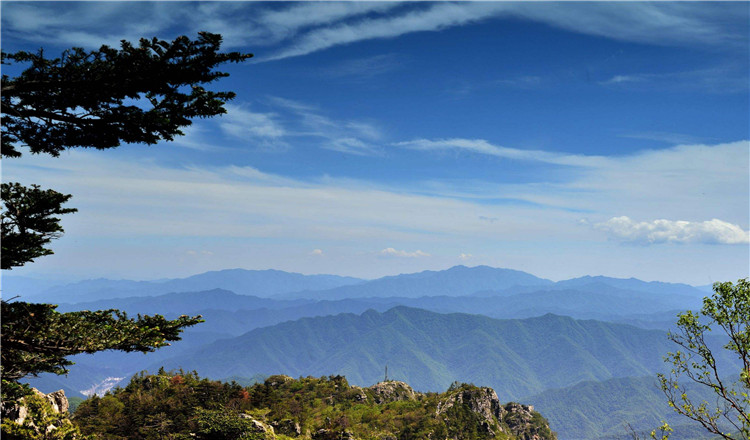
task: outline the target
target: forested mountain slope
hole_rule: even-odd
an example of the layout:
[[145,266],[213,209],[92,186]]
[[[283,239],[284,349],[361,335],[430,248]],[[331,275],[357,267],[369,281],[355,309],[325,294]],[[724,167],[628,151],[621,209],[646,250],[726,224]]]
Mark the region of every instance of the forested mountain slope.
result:
[[246,376],[278,372],[292,376],[334,374],[346,375],[352,383],[366,385],[379,381],[387,364],[393,378],[408,382],[420,390],[441,390],[456,380],[489,384],[504,398],[513,399],[536,393],[549,388],[563,387],[587,380],[604,380],[616,377],[647,375],[663,369],[662,355],[672,348],[664,332],[596,321],[580,321],[555,315],[519,320],[498,320],[476,315],[458,314],[441,314],[404,307],[397,307],[385,312],[367,311],[361,315],[347,314],[298,320],[255,330],[236,338],[222,340],[162,362],[166,368],[186,368],[211,377]]

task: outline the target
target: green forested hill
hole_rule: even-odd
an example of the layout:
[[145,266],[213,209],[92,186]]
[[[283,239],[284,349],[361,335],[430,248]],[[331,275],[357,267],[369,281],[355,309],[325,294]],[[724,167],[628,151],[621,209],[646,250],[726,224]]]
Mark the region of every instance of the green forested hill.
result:
[[391,377],[408,382],[419,390],[442,390],[455,380],[489,384],[504,399],[513,399],[537,393],[547,389],[569,386],[583,381],[647,375],[663,368],[662,356],[671,348],[664,332],[596,321],[580,321],[565,317],[551,315],[521,320],[498,320],[477,315],[436,313],[403,307],[397,307],[383,313],[368,311],[361,315],[347,314],[315,318],[307,318],[255,330],[236,338],[221,340],[199,349],[188,351],[185,355],[163,361],[166,368],[183,368],[216,378],[281,373],[296,376],[334,374],[346,375],[352,383],[366,385],[382,380],[384,367],[388,365]]

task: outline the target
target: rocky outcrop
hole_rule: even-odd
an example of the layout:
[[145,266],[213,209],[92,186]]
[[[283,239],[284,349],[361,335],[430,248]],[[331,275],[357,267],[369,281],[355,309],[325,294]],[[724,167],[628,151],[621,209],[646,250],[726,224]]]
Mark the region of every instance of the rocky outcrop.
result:
[[292,377],[285,375],[274,375],[268,377],[264,382],[265,385],[272,387],[277,387],[286,383],[294,381]]
[[275,436],[274,427],[258,420],[251,416],[247,414],[240,414],[240,418],[244,419],[249,421],[252,427],[252,431],[256,433],[266,434],[273,437]]
[[[34,388],[32,388],[33,397],[41,398],[51,406],[49,410],[53,413],[58,414],[67,413],[69,409],[69,403],[63,390],[59,390],[49,394],[45,394]],[[29,415],[29,408],[26,402],[30,397],[24,397],[21,400],[2,409],[2,413],[3,419],[7,419],[21,425]]]
[[284,419],[279,421],[272,421],[271,425],[277,433],[282,434],[286,436],[293,437],[297,437],[302,435],[302,430],[300,424],[294,420],[290,419]]
[[404,382],[398,381],[388,381],[384,382],[381,382],[369,387],[374,396],[374,400],[376,404],[382,404],[395,401],[414,400],[416,399],[416,394],[410,386]]
[[69,402],[62,389],[46,395],[35,389],[34,391],[45,398],[51,405],[53,410],[58,413],[67,413],[70,407]]
[[464,423],[465,419],[456,415],[468,412],[475,417],[472,423],[477,423],[484,434],[490,437],[494,437],[500,432],[505,432],[499,421],[503,419],[504,410],[495,391],[491,388],[485,387],[465,386],[453,391],[449,391],[448,396],[438,404],[436,415],[444,420],[447,425],[453,424],[455,429],[460,430],[461,426],[454,426],[458,423]]
[[504,413],[501,421],[509,428],[510,432],[520,440],[540,440],[552,438],[556,438],[549,428],[547,421],[538,413],[534,411],[534,407],[520,404],[521,403],[510,402],[503,407]]
[[358,403],[362,403],[367,402],[368,398],[367,394],[364,389],[358,386],[352,386],[348,394],[351,399],[352,400]]
[[478,387],[470,385],[463,385],[447,393],[447,397],[439,403],[436,412],[436,416],[443,419],[447,426],[453,425],[454,430],[459,432],[462,428],[461,423],[466,423],[468,414],[468,421],[478,426],[483,434],[490,438],[495,438],[499,433],[510,434],[521,440],[556,440],[556,435],[551,431],[547,422],[542,416],[535,412],[533,407],[512,402],[502,406],[494,389],[487,387]]
[[[45,394],[32,387],[31,392],[12,403],[3,405],[2,412],[2,429],[3,437],[12,438],[49,438],[68,438],[73,439],[80,438],[80,433],[68,417],[69,403],[62,389],[49,394]],[[53,431],[58,435],[52,436]]]

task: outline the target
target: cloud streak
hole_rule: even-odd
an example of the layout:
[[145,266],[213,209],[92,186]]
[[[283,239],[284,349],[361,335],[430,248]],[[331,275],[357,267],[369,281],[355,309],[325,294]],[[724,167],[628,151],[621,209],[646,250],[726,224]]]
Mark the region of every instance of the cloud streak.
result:
[[637,222],[626,216],[610,218],[607,222],[596,223],[594,227],[605,232],[614,240],[642,244],[681,243],[723,244],[732,245],[750,243],[750,232],[743,230],[740,226],[717,219],[701,222],[677,221],[662,219]]
[[603,165],[607,159],[601,156],[590,156],[563,154],[539,150],[526,150],[499,146],[482,139],[469,139],[453,138],[436,140],[420,139],[394,143],[395,146],[416,150],[427,151],[453,150],[458,151],[463,151],[514,160],[532,161],[563,165],[590,167]]
[[284,128],[277,120],[277,115],[273,113],[263,113],[250,111],[247,107],[233,104],[226,104],[227,114],[219,120],[219,126],[223,132],[236,139],[253,141],[257,143],[262,147],[274,150],[283,150],[288,148],[288,144],[282,140],[288,133]]
[[[415,32],[437,31],[489,19],[510,17],[542,23],[572,32],[625,41],[663,45],[700,45],[725,48],[742,43],[745,36],[743,26],[747,19],[747,9],[741,4],[711,4],[672,2],[551,3],[546,4],[511,2],[421,3],[376,2],[349,2],[278,4],[271,7],[263,4],[230,2],[192,4],[167,2],[124,4],[111,3],[29,4],[12,2],[3,5],[2,33],[39,42],[57,41],[62,45],[77,45],[92,48],[104,43],[115,44],[121,39],[135,40],[144,36],[175,37],[173,29],[175,22],[195,32],[202,30],[220,33],[224,36],[227,47],[269,47],[255,61],[267,61],[305,55],[337,46],[375,39],[392,38]],[[132,19],[122,21],[124,14]]]
[[319,138],[318,144],[322,148],[349,154],[363,156],[373,156],[382,154],[382,149],[375,144],[382,136],[380,129],[373,124],[363,121],[334,119],[324,115],[319,109],[306,103],[279,97],[271,97],[271,102],[278,108],[291,113],[296,120],[297,130],[288,134],[292,136],[307,136]]
[[393,257],[414,258],[427,257],[431,256],[431,255],[420,250],[417,250],[413,252],[409,252],[404,250],[397,250],[391,247],[383,249],[379,253],[379,255],[384,256]]

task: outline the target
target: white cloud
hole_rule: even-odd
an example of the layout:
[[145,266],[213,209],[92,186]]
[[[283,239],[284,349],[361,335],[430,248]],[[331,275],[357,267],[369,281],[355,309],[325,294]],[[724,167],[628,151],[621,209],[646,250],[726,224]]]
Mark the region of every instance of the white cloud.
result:
[[490,17],[504,7],[497,3],[475,3],[465,4],[439,3],[431,5],[428,9],[409,11],[400,15],[369,19],[364,19],[352,24],[343,23],[312,30],[303,35],[286,48],[263,60],[273,60],[308,54],[335,46],[359,41],[380,38],[390,38],[413,32],[424,31],[431,31],[468,23]]
[[473,256],[472,254],[462,253],[461,253],[458,258],[463,261],[466,261],[472,258]]
[[703,69],[655,73],[636,73],[615,75],[607,80],[600,81],[599,84],[612,87],[645,90],[657,89],[661,90],[692,91],[696,90],[717,94],[742,92],[748,90],[747,72],[745,66],[730,63]]
[[469,139],[453,138],[434,140],[420,139],[394,143],[393,145],[410,149],[427,151],[434,150],[448,150],[465,151],[515,160],[536,161],[561,165],[584,166],[590,167],[602,165],[607,159],[601,156],[574,155],[557,153],[540,150],[525,150],[494,145],[483,139]]
[[611,78],[600,83],[605,84],[616,84],[625,83],[645,81],[645,77],[642,75],[616,75]]
[[641,139],[661,142],[676,145],[697,144],[701,143],[701,139],[695,136],[681,133],[677,133],[658,131],[649,131],[647,132],[628,133],[618,136],[624,138],[637,139]]
[[245,106],[241,106],[233,104],[226,104],[227,113],[218,121],[219,125],[223,132],[235,138],[245,141],[254,141],[267,148],[276,149],[285,149],[289,145],[281,139],[288,133],[277,120],[277,115],[273,113],[266,113],[252,112]]
[[344,60],[332,66],[320,69],[321,74],[328,77],[337,78],[347,77],[351,79],[365,80],[369,81],[374,77],[388,73],[398,69],[402,64],[403,61],[395,54],[382,54],[367,57],[357,58]]
[[636,222],[625,216],[611,218],[605,222],[594,224],[595,228],[605,231],[611,238],[621,241],[645,244],[670,243],[696,243],[719,244],[750,244],[750,232],[743,230],[740,226],[716,219],[701,222],[679,221],[660,219],[649,221]]
[[321,256],[324,254],[323,250],[319,249],[315,249],[310,252],[310,255],[317,256]]
[[187,250],[185,253],[190,256],[196,256],[200,255],[207,256],[212,256],[214,252],[204,250],[198,251],[194,250],[190,249],[192,250]]
[[374,12],[384,12],[400,5],[396,2],[339,2],[317,3],[296,3],[282,9],[274,10],[268,10],[260,15],[257,21],[263,28],[267,35],[277,41],[289,38],[301,31],[315,27],[327,25]]
[[420,250],[417,250],[413,252],[409,252],[404,250],[397,250],[391,247],[379,251],[379,254],[383,256],[412,258],[427,257],[431,256],[431,255]]
[[[70,205],[80,209],[78,214],[62,217],[66,235],[55,245],[56,254],[31,268],[79,266],[107,272],[104,255],[129,252],[129,269],[143,271],[143,257],[124,245],[139,237],[146,254],[159,248],[165,261],[174,242],[180,244],[182,256],[197,243],[212,243],[214,269],[230,266],[241,259],[257,267],[293,268],[289,255],[299,255],[298,264],[329,261],[334,265],[315,270],[319,273],[357,267],[364,273],[385,275],[384,270],[419,270],[418,264],[455,264],[456,256],[468,249],[496,249],[482,252],[483,263],[507,267],[553,267],[555,260],[571,255],[583,255],[577,263],[581,274],[592,271],[620,276],[638,276],[643,265],[632,263],[640,258],[668,258],[680,262],[681,270],[655,265],[647,270],[650,279],[680,279],[687,269],[705,277],[704,267],[734,276],[747,268],[747,245],[688,248],[692,243],[737,241],[700,232],[701,241],[688,242],[678,253],[670,246],[651,246],[646,256],[635,245],[617,250],[608,248],[601,235],[576,225],[583,210],[595,225],[624,213],[639,219],[720,219],[731,226],[723,228],[731,238],[733,224],[747,231],[748,181],[748,143],[744,141],[729,144],[684,146],[608,158],[601,167],[576,167],[566,181],[551,183],[499,184],[477,181],[455,182],[443,187],[429,187],[428,183],[411,182],[408,187],[353,179],[327,178],[303,180],[263,172],[252,167],[198,165],[193,167],[164,166],[145,156],[128,153],[127,147],[113,151],[68,150],[59,158],[28,155],[2,163],[5,181],[34,182],[74,196]],[[322,258],[310,258],[307,242],[329,243],[340,251]],[[617,258],[601,259],[586,252],[593,246],[619,253]],[[380,249],[385,240],[393,251],[361,253],[360,249]],[[493,203],[496,198],[515,199],[531,203]],[[416,250],[430,249],[431,258],[419,258]],[[367,258],[381,257],[381,265],[373,265]],[[349,261],[360,251],[356,264]],[[191,266],[196,273],[206,267]]]
[[136,42],[139,37],[157,36],[167,38],[203,30],[223,34],[226,47],[271,46],[274,51],[265,60],[304,55],[339,45],[380,38],[390,38],[414,32],[435,31],[497,17],[512,17],[543,23],[573,32],[642,43],[688,45],[701,44],[724,48],[742,43],[746,37],[744,27],[748,13],[742,4],[706,4],[687,2],[563,2],[555,3],[517,2],[408,3],[390,2],[341,2],[279,3],[272,6],[253,2],[216,2],[212,3],[148,2],[127,3],[103,2],[28,4],[20,2],[3,3],[2,25],[4,34],[37,42],[57,41],[62,45],[77,45],[92,48],[105,44],[117,44],[121,38]]
[[380,150],[374,146],[366,143],[356,138],[341,138],[337,139],[333,139],[329,142],[322,145],[325,148],[350,154],[368,156],[381,154]]
[[437,3],[427,7],[385,17],[361,20],[353,23],[341,23],[311,30],[303,34],[290,45],[267,59],[278,59],[306,54],[339,45],[375,38],[390,38],[412,32],[433,31],[466,24],[494,17],[516,17],[544,23],[574,32],[595,35],[619,40],[661,44],[692,44],[697,43],[717,45],[740,43],[743,37],[741,23],[744,12],[736,7],[715,7],[707,11],[706,7],[665,3],[613,2],[587,2],[580,4],[567,2],[543,4],[512,2],[468,2],[464,3]]
[[382,137],[380,129],[372,123],[354,120],[339,120],[323,115],[321,110],[312,105],[280,97],[271,97],[270,102],[279,108],[292,113],[296,119],[296,131],[287,134],[297,136],[311,136],[321,138],[320,147],[349,154],[367,156],[383,154],[381,148],[372,143]]
[[642,150],[619,156],[587,156],[497,148],[485,141],[465,140],[464,144],[451,141],[421,141],[416,145],[428,150],[455,149],[504,158],[510,160],[534,160],[563,165],[580,165],[573,167],[564,167],[557,170],[558,180],[550,182],[508,183],[492,183],[474,179],[426,182],[420,189],[422,193],[492,204],[497,202],[504,203],[505,211],[485,212],[476,215],[482,221],[489,224],[492,217],[498,218],[491,224],[500,227],[508,221],[508,214],[518,208],[517,204],[530,204],[555,216],[551,211],[557,209],[586,215],[593,219],[592,223],[601,222],[624,213],[632,218],[703,219],[717,218],[747,228],[750,191],[748,168],[750,161],[750,142],[742,141],[713,145],[698,144],[682,145],[656,150]]

